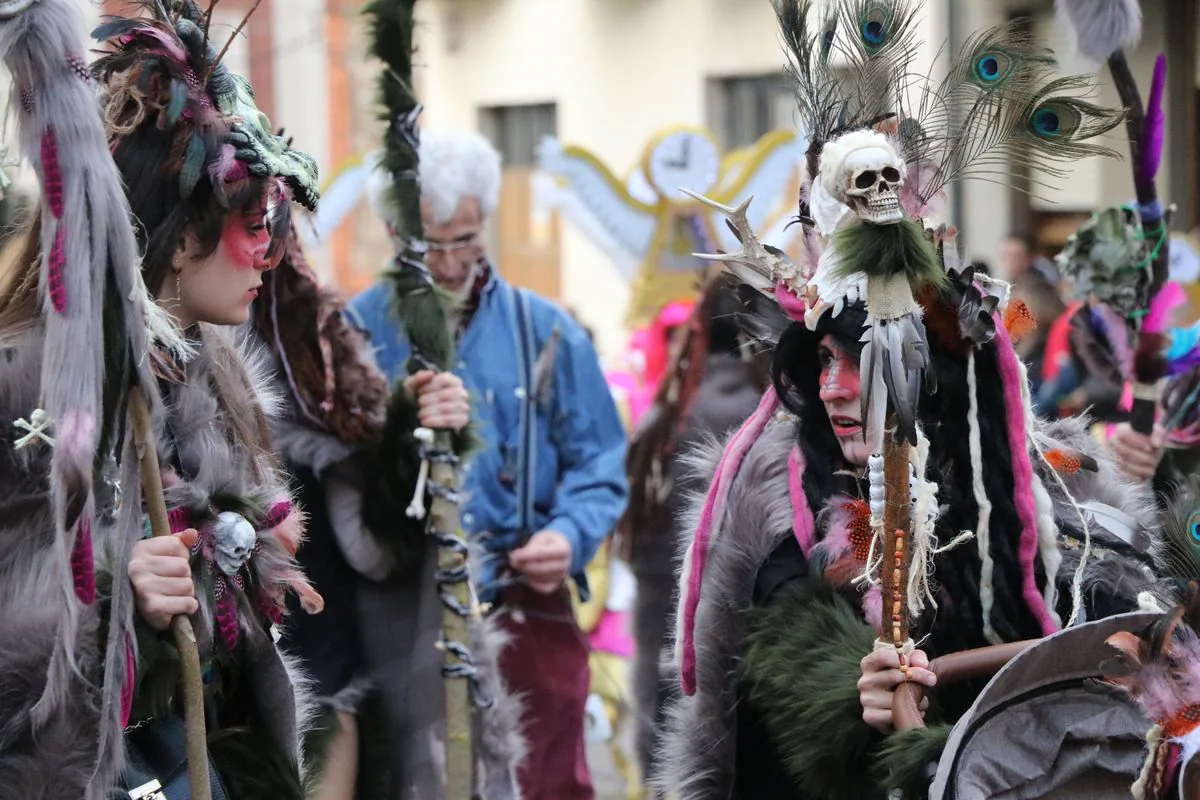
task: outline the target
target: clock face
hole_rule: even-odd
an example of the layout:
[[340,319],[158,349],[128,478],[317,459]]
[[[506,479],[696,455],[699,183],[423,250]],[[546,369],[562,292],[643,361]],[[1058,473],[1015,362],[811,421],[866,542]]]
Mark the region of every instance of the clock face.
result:
[[685,189],[700,194],[706,193],[717,183],[720,167],[720,157],[717,147],[711,138],[699,131],[683,130],[669,133],[657,140],[648,154],[646,161],[646,171],[649,182],[660,195],[675,201],[687,201],[691,199],[680,189]]

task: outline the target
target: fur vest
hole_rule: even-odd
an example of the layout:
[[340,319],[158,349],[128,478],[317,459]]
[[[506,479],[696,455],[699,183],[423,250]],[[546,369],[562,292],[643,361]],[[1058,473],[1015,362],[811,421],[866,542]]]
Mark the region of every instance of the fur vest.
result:
[[[137,458],[127,433],[119,469],[113,457],[102,467],[95,486],[98,525],[92,536],[97,597],[93,604],[64,598],[53,580],[66,556],[54,547],[47,478],[52,447],[38,440],[18,449],[13,420],[28,418],[38,403],[41,350],[39,331],[0,352],[4,372],[0,384],[0,569],[0,749],[0,784],[11,796],[106,798],[119,783],[125,757],[121,727],[169,710],[180,678],[170,634],[156,634],[135,614],[130,583],[123,573],[129,549],[145,528],[137,504]],[[302,514],[293,506],[268,449],[265,420],[277,403],[266,387],[265,359],[236,345],[227,330],[202,326],[198,351],[174,381],[163,381],[164,395],[153,419],[173,531],[191,527],[201,531],[191,561],[200,612],[193,619],[202,658],[230,701],[211,703],[221,726],[250,726],[226,762],[250,779],[225,782],[235,798],[262,787],[254,762],[267,747],[278,756],[276,774],[292,788],[302,784],[301,735],[310,711],[305,681],[273,643],[272,628],[280,619],[286,590],[312,594],[291,560],[303,530]],[[68,601],[79,620],[73,645],[78,669],[70,676],[66,702],[56,705],[47,720],[34,723],[32,707],[47,684],[47,668],[59,617]],[[231,510],[242,517],[235,533],[220,529],[218,515]],[[219,749],[213,751],[213,763],[221,768]]]
[[[795,419],[783,413],[770,421],[762,436],[753,445],[731,487],[720,539],[710,549],[695,623],[696,693],[679,698],[670,711],[658,784],[681,800],[727,800],[733,796],[736,776],[738,678],[747,647],[748,614],[759,568],[786,537],[792,536],[792,509],[788,487],[788,455],[795,442]],[[1062,477],[1078,502],[1093,500],[1122,510],[1152,529],[1156,511],[1150,491],[1129,485],[1087,432],[1084,420],[1070,419],[1039,427],[1039,432],[1056,445],[1096,457],[1100,470]],[[1086,568],[1083,587],[1104,589],[1124,598],[1136,598],[1141,591],[1150,591],[1169,602],[1169,593],[1159,585],[1152,570],[1143,563],[1102,547],[1094,531],[1093,551]],[[1077,518],[1067,498],[1044,465],[1034,466],[1053,501],[1056,518],[1068,522]],[[724,449],[720,442],[711,441],[693,454],[693,469],[710,478]],[[1059,575],[1070,575],[1079,563],[1079,549],[1064,541]],[[694,532],[705,497],[699,495],[690,505],[683,529]],[[838,655],[809,650],[813,664]],[[678,680],[678,667],[672,662],[663,666],[671,680]],[[848,676],[851,691],[859,675],[852,670]],[[680,545],[685,550],[690,543],[690,534]],[[847,693],[857,704],[857,691]],[[864,652],[853,656],[855,665]]]

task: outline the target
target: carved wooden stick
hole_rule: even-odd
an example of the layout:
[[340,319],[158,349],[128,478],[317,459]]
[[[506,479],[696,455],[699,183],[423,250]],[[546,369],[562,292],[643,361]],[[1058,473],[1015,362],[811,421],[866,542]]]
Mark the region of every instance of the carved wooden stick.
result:
[[[883,630],[880,635],[900,650],[910,639],[910,624],[907,597],[908,579],[911,565],[910,518],[910,490],[909,443],[897,440],[889,432],[884,438],[885,503],[884,514],[883,559],[880,570],[882,582],[883,610]],[[889,430],[894,428],[894,418],[890,418]]]

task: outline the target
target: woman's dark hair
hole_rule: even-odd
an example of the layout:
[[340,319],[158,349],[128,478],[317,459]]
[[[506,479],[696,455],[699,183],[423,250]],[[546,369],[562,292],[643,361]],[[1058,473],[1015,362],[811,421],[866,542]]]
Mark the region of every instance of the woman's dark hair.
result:
[[144,282],[152,294],[157,293],[170,271],[174,256],[189,225],[198,242],[200,258],[210,256],[219,245],[226,214],[247,209],[263,197],[264,179],[252,178],[247,189],[238,193],[243,205],[228,210],[218,202],[208,175],[203,175],[187,199],[181,199],[179,169],[174,149],[177,139],[172,133],[159,130],[153,121],[147,121],[119,141],[112,155],[123,179],[134,219],[138,245],[143,254],[142,270]]
[[[957,326],[927,324],[936,392],[923,394],[918,411],[923,431],[930,443],[930,474],[939,486],[938,498],[943,510],[937,524],[938,539],[944,542],[978,526],[978,508],[974,499],[969,445],[967,360],[960,341],[945,342],[937,338]],[[783,405],[799,416],[798,438],[806,463],[803,485],[810,508],[821,509],[838,488],[831,464],[840,463],[840,448],[819,397],[818,343],[825,334],[832,335],[846,351],[861,353],[860,338],[867,314],[861,304],[846,308],[836,319],[826,315],[813,333],[796,323],[782,336],[772,368],[772,379]],[[1013,501],[1014,484],[1011,454],[1006,446],[991,448],[984,462],[984,486],[991,505],[989,548],[993,563],[991,626],[1003,641],[1040,637],[1040,627],[1023,599],[1018,547],[1022,526]],[[934,587],[939,606],[935,618],[924,622],[931,635],[923,646],[931,656],[984,646],[980,580],[981,566],[977,545],[972,540],[938,556]],[[1007,442],[1006,413],[995,348],[991,344],[976,351],[978,418],[982,442]],[[971,687],[942,693],[942,702],[955,707],[974,698]]]

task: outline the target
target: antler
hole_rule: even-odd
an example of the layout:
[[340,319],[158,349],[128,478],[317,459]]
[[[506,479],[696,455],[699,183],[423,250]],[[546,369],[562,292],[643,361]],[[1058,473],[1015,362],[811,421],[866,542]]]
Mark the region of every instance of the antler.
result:
[[780,249],[761,243],[748,220],[748,209],[754,198],[750,196],[736,208],[724,205],[702,195],[683,189],[681,190],[700,203],[725,215],[727,225],[742,246],[741,250],[734,253],[694,254],[697,258],[724,263],[737,278],[763,292],[773,293],[778,283],[783,281],[799,298],[804,290],[805,282],[798,267]]

